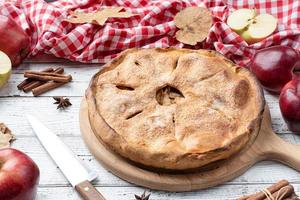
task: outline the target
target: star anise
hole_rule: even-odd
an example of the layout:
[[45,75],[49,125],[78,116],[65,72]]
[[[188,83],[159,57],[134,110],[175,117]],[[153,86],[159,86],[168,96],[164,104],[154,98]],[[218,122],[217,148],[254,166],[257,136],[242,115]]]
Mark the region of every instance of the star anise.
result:
[[135,195],[136,200],[149,200],[151,194],[146,195],[146,191],[144,191],[144,192],[141,196]]
[[53,104],[58,104],[57,109],[64,109],[72,105],[69,99],[70,98],[65,98],[62,96],[58,97],[53,97],[53,98],[56,102]]

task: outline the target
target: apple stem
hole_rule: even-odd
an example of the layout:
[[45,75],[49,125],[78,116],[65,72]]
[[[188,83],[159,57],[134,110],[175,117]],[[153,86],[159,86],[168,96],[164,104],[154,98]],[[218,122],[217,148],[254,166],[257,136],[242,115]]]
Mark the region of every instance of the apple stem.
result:
[[296,73],[294,74],[299,75],[300,73],[300,66],[296,66],[293,71],[293,73]]
[[295,79],[300,79],[300,69],[298,69],[294,68],[292,77],[293,81]]

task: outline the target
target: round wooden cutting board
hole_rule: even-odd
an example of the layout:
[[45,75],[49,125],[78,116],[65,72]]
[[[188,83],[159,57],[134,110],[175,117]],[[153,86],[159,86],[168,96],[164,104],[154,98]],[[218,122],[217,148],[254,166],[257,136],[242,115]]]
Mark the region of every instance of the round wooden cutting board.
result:
[[230,180],[240,175],[257,162],[263,160],[276,160],[290,166],[300,172],[300,145],[296,145],[285,142],[272,131],[271,124],[271,119],[269,109],[266,107],[260,132],[252,145],[247,150],[243,151],[229,159],[215,164],[217,165],[205,171],[199,171],[187,173],[175,174],[156,172],[149,170],[140,168],[107,148],[103,145],[101,141],[93,132],[90,126],[86,101],[83,99],[80,110],[80,127],[82,134],[84,140],[89,149],[99,162],[109,171],[121,178],[131,183],[153,189],[169,191],[188,191],[206,188],[218,185]]

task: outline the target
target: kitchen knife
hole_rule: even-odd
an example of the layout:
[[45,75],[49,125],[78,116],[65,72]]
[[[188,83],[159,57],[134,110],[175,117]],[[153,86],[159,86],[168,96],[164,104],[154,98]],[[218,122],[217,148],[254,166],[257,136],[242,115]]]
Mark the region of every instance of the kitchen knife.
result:
[[84,166],[82,161],[61,141],[59,137],[52,132],[46,127],[37,119],[31,115],[27,115],[27,118],[40,141],[49,154],[59,167],[65,176],[71,184],[84,200],[106,200],[96,189],[90,182],[97,177],[96,173],[90,170]]

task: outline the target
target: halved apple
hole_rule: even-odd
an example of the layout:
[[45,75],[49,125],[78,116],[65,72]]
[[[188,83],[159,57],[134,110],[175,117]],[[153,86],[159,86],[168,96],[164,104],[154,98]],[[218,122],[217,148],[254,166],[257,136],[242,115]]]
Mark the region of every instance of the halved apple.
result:
[[228,18],[227,22],[230,28],[242,37],[248,44],[252,44],[260,41],[264,39],[270,35],[274,32],[277,26],[277,20],[276,18],[269,14],[261,14],[256,16],[255,10],[251,9],[241,9],[234,11]]
[[12,67],[11,60],[9,58],[4,52],[0,51],[0,88],[6,84],[11,74]]
[[254,9],[239,9],[230,14],[227,20],[227,23],[231,29],[237,32],[243,31],[252,21],[256,15],[256,13]]
[[[250,44],[261,41],[273,33],[277,26],[277,19],[271,15],[269,14],[259,14],[249,26],[247,31],[246,32],[245,31],[246,35],[242,36],[246,41]],[[249,34],[248,36],[247,33]]]

